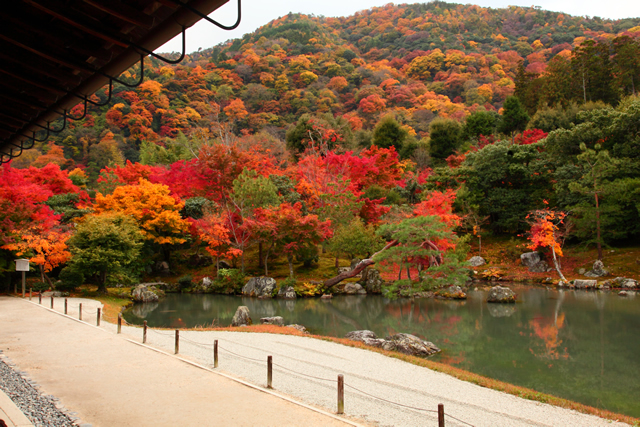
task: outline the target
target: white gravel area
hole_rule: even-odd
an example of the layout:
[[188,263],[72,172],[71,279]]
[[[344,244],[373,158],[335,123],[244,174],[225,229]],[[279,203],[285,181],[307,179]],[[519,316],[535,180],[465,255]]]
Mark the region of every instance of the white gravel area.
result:
[[[180,355],[213,369],[213,342],[218,339],[219,353],[219,371],[261,386],[267,386],[267,356],[273,356],[273,388],[277,391],[291,396],[305,403],[322,407],[331,412],[337,410],[337,375],[344,374],[345,414],[364,419],[379,426],[414,426],[437,425],[437,405],[443,403],[447,426],[507,427],[530,426],[626,426],[627,424],[602,419],[598,417],[521,398],[466,382],[438,372],[377,353],[317,339],[287,335],[217,331],[192,331],[180,330]],[[148,328],[147,344],[170,353],[174,353],[175,331]],[[122,334],[138,342],[142,342],[142,328],[122,325]],[[100,304],[95,302],[86,309],[94,313],[91,317],[83,316],[88,323],[95,325],[95,310]],[[102,321],[102,329],[115,333],[116,325]],[[69,299],[69,315],[77,314],[78,300],[74,300],[75,312],[71,311],[71,299]],[[63,303],[54,308],[62,312]],[[87,300],[83,300],[83,312]]]

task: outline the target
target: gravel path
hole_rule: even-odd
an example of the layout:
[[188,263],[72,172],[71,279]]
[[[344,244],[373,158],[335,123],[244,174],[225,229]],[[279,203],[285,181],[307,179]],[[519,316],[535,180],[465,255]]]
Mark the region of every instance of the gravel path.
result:
[[25,373],[18,372],[9,364],[3,356],[0,356],[0,388],[16,405],[33,424],[35,427],[77,427],[73,420],[58,408],[57,399],[51,396],[42,395],[37,389],[31,381],[24,377]]
[[[266,362],[268,354],[273,357],[273,388],[293,396],[307,403],[324,407],[331,411],[336,411],[337,375],[343,373],[345,380],[345,413],[384,426],[414,426],[437,425],[437,404],[444,403],[447,426],[489,426],[493,427],[540,426],[597,426],[624,425],[574,411],[524,399],[462,381],[446,375],[373,352],[311,338],[285,335],[233,332],[201,331],[180,331],[180,354],[213,368],[213,341],[219,340],[219,370],[261,386],[266,386]],[[173,353],[175,336],[174,331],[149,329],[147,340],[148,345]],[[142,328],[124,325],[122,333],[141,343]],[[115,331],[115,325],[105,324],[106,329]]]

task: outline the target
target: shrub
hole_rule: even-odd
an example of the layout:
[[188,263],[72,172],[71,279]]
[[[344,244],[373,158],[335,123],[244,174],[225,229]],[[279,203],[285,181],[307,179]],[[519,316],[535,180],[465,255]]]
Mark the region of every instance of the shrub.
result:
[[218,278],[214,281],[214,285],[213,289],[217,292],[231,294],[240,293],[245,283],[245,276],[240,269],[220,269],[218,273]]
[[192,283],[192,276],[190,275],[181,276],[178,280],[179,287],[181,292],[191,287]]

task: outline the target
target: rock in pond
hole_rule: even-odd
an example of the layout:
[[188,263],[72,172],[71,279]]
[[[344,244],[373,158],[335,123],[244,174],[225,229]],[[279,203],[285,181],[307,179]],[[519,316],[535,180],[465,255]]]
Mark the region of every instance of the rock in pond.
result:
[[434,294],[438,297],[448,299],[467,299],[467,296],[460,286],[454,285],[439,290]]
[[250,311],[248,307],[244,306],[239,306],[234,315],[232,319],[231,326],[247,326],[252,324],[252,320],[250,316]]
[[506,287],[498,286],[493,286],[490,290],[487,302],[500,303],[515,303],[517,296],[510,288]]
[[270,298],[276,286],[276,282],[274,278],[261,276],[262,277],[254,277],[250,279],[247,283],[242,289],[242,293],[243,295],[255,297]]
[[382,285],[384,284],[384,280],[381,278],[379,270],[372,268],[366,268],[362,273],[362,280],[360,283],[365,289],[367,293],[372,294],[382,294]]
[[480,256],[474,256],[467,261],[467,262],[470,266],[475,267],[482,266],[480,265],[485,265],[486,263],[485,259]]
[[296,294],[295,290],[292,286],[288,286],[286,287],[281,287],[278,292],[277,296],[279,297],[277,298],[292,299],[296,299]]
[[625,290],[621,291],[617,294],[620,296],[628,296],[628,291],[623,291]]
[[372,331],[368,330],[356,330],[358,331],[354,331],[348,332],[345,336],[346,338],[357,341],[364,341],[364,339],[377,339],[377,338],[376,334]]
[[362,294],[366,294],[367,292],[360,284],[356,283],[348,283],[344,285],[343,291],[344,293],[349,295]]
[[284,326],[284,319],[280,316],[275,316],[273,317],[265,317],[260,319],[261,324],[267,324],[271,325]]
[[426,357],[442,351],[432,343],[427,341],[424,341],[414,335],[402,333],[399,333],[385,338],[385,342],[381,345],[383,349],[391,351],[398,351],[410,355],[421,357]]
[[144,284],[139,284],[133,288],[131,293],[133,301],[137,303],[157,302],[160,297],[164,296],[164,292],[160,290],[152,283],[148,283]]

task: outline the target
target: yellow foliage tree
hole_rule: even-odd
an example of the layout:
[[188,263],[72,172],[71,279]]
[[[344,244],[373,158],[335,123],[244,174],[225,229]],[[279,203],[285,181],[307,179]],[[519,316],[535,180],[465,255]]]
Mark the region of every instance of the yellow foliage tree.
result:
[[100,192],[96,196],[96,200],[93,207],[96,213],[111,212],[120,212],[135,219],[145,239],[162,245],[165,252],[165,260],[168,260],[169,254],[167,245],[179,244],[185,242],[184,234],[188,232],[189,222],[182,218],[179,211],[184,207],[184,203],[170,195],[170,190],[168,186],[161,184],[155,184],[141,178],[137,185],[129,185],[117,187],[112,194],[104,196]]

